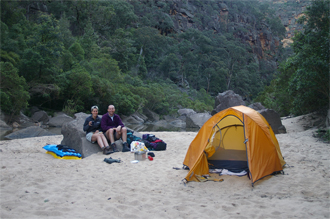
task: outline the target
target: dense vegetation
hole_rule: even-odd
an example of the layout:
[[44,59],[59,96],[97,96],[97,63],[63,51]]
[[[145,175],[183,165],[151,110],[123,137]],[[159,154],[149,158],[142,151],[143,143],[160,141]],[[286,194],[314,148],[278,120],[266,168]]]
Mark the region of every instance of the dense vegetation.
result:
[[306,113],[328,108],[330,99],[329,90],[329,39],[330,35],[329,28],[330,13],[329,15],[330,1],[317,0],[313,2],[311,6],[306,9],[305,16],[300,18],[299,23],[304,24],[304,32],[295,33],[293,47],[294,54],[280,64],[279,73],[271,83],[261,94],[257,99],[263,103],[267,107],[274,109],[284,115],[292,114],[299,115]]
[[283,36],[285,30],[267,4],[253,4],[243,1],[229,1],[230,6],[228,22],[224,25],[220,24],[218,33],[207,27],[214,23],[219,14],[221,3],[217,1],[189,1],[189,7],[200,8],[199,13],[195,14],[192,21],[193,27],[179,31],[175,30],[173,19],[169,14],[175,2],[169,1],[118,0],[108,1],[1,1],[1,108],[5,113],[16,114],[29,105],[54,110],[63,110],[69,113],[80,111],[87,112],[91,105],[98,105],[103,113],[109,103],[114,104],[121,114],[129,114],[143,108],[147,108],[160,114],[169,114],[181,107],[193,108],[197,111],[212,110],[214,106],[214,96],[230,88],[251,102],[272,78],[275,70],[267,68],[264,60],[257,60],[253,53],[249,44],[243,41],[237,36],[248,31],[245,27],[234,28],[232,24],[236,14],[250,14],[250,28],[261,28],[266,22],[275,35]]

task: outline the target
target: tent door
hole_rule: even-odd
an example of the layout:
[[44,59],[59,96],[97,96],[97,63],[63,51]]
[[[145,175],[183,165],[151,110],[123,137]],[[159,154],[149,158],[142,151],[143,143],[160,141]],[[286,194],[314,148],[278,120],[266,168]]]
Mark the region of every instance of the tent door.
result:
[[240,172],[244,170],[248,170],[247,157],[245,142],[245,139],[243,123],[240,119],[234,116],[228,116],[222,119],[214,128],[212,140],[212,146],[217,150],[212,156],[208,158],[209,168],[212,169],[227,169],[232,172]]

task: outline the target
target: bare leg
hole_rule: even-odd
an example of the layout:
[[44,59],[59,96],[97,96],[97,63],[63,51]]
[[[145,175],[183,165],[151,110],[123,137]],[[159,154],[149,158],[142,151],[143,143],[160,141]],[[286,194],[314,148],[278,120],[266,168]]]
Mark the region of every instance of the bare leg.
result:
[[108,144],[108,142],[105,136],[101,133],[100,132],[100,136],[102,140],[104,145],[106,146],[110,146]]
[[127,129],[128,128],[124,127],[121,129],[122,133],[122,138],[123,142],[127,142]]
[[99,134],[97,133],[98,134],[93,134],[91,140],[93,141],[97,141],[98,144],[102,149],[104,146],[102,139],[101,139]]
[[114,132],[113,134],[114,130],[113,129],[109,129],[106,131],[106,135],[110,141],[111,144],[114,143],[114,134],[113,136]]

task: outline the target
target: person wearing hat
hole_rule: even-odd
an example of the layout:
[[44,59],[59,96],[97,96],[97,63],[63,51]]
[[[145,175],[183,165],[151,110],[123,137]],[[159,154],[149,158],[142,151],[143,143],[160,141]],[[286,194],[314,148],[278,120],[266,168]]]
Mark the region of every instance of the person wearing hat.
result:
[[103,154],[110,154],[111,152],[108,142],[103,133],[101,127],[101,119],[98,115],[98,107],[96,106],[92,106],[91,109],[91,115],[88,117],[86,119],[83,126],[83,129],[86,133],[86,139],[92,143],[96,143],[96,141],[103,151]]

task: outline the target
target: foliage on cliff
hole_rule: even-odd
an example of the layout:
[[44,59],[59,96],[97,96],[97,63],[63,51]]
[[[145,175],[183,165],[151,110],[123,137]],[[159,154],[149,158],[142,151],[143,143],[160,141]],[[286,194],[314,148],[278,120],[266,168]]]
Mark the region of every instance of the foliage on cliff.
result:
[[[231,1],[226,5],[219,1],[133,1],[114,0],[112,1],[1,1],[1,61],[11,65],[17,72],[24,95],[19,99],[22,103],[19,107],[24,108],[29,104],[57,110],[65,109],[71,112],[88,110],[91,105],[100,105],[101,112],[105,112],[107,104],[113,103],[121,114],[128,114],[145,107],[161,114],[168,114],[180,107],[192,108],[197,111],[212,110],[214,102],[213,96],[230,88],[250,101],[269,83],[275,71],[274,67],[269,68],[269,60],[278,55],[275,46],[269,43],[277,36],[270,34],[284,35],[284,28],[266,4],[253,4],[243,1]],[[15,113],[7,104],[11,101],[1,102],[3,111]],[[1,98],[9,96],[9,90],[2,90]],[[257,40],[260,34],[263,38],[262,44]],[[187,23],[182,24],[184,17]]]
[[329,107],[329,102],[330,98],[329,91],[329,26],[330,14],[329,16],[330,1],[320,0],[313,2],[311,6],[306,9],[305,16],[300,18],[299,22],[304,24],[304,31],[295,34],[293,46],[294,54],[285,61],[280,64],[279,73],[277,76],[265,90],[257,99],[263,102],[265,106],[275,109],[283,115],[287,115],[291,113],[298,115]]

